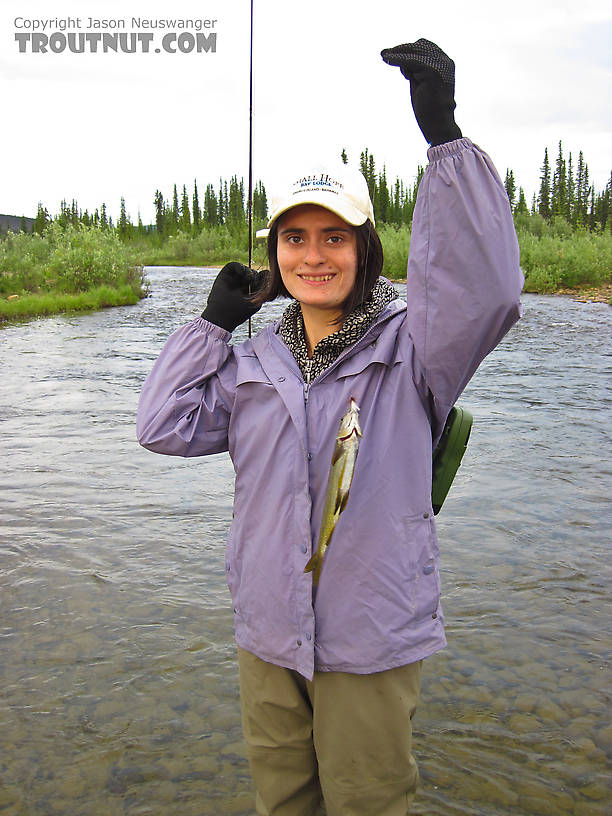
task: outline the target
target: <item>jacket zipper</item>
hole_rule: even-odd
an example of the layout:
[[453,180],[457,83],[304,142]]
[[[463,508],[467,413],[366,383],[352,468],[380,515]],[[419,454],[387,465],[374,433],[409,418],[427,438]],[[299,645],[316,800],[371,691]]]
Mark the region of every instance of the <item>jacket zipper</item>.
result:
[[311,376],[312,358],[309,357],[306,370],[306,378],[304,384],[304,401],[307,405],[309,393],[311,381]]
[[305,401],[306,403],[311,385],[315,383],[321,378],[327,375],[345,358],[361,349],[362,345],[366,345],[370,341],[365,342],[368,336],[377,326],[395,316],[395,312],[381,319],[380,317],[372,324],[355,344],[344,349],[340,354],[331,364],[331,365],[317,376],[313,382],[311,379],[311,373],[312,359],[308,359],[308,364],[304,389]]

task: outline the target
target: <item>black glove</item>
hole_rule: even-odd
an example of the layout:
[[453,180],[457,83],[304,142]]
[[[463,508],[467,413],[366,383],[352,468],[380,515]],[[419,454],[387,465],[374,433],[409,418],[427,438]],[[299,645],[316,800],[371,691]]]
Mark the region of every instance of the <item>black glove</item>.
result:
[[418,125],[428,142],[433,146],[460,138],[462,134],[454,119],[454,111],[456,104],[454,98],[454,63],[435,43],[422,38],[414,43],[409,43],[383,50],[380,55],[387,64],[400,67],[402,73],[410,82],[412,106]]
[[256,271],[238,262],[230,262],[223,267],[214,281],[209,294],[206,307],[201,316],[210,322],[230,332],[257,312],[261,306],[249,301],[249,296],[254,294],[262,283],[264,273]]

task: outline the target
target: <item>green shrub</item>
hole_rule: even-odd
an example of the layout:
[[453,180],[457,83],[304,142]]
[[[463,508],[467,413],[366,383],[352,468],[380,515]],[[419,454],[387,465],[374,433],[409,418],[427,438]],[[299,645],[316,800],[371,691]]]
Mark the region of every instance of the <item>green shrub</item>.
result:
[[103,230],[92,227],[69,225],[65,227],[54,221],[46,229],[42,237],[36,234],[9,234],[6,239],[0,242],[0,294],[5,296],[13,294],[56,292],[77,293],[104,285],[116,288],[126,284],[137,287],[142,284],[140,270],[136,269],[130,252],[121,241],[114,230]]
[[0,300],[0,322],[23,319],[67,312],[76,312],[91,311],[111,306],[130,305],[137,303],[141,295],[130,284],[125,284],[117,288],[105,285],[85,292],[73,293],[54,293],[26,295],[14,301]]
[[409,227],[404,225],[397,227],[389,225],[383,225],[378,230],[384,252],[383,274],[390,279],[405,279],[406,277],[408,254],[409,254],[411,234]]
[[518,233],[521,255],[521,265],[526,277],[525,292],[552,292],[562,288],[571,288],[589,285],[597,286],[609,282],[612,276],[612,237],[607,234],[592,233],[585,231],[577,231],[567,237],[549,234],[539,238],[532,234],[523,232]]
[[105,284],[115,288],[125,281],[130,264],[129,254],[115,230],[103,230],[93,227],[75,226],[69,225],[63,228],[55,221],[45,231],[44,238],[50,241],[52,249],[46,268],[47,275],[57,280],[58,289],[67,292],[82,292]]

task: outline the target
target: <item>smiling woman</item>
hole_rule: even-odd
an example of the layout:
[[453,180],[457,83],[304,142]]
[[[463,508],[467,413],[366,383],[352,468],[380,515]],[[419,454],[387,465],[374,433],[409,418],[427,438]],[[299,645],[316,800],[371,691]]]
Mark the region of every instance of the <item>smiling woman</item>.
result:
[[282,295],[295,298],[300,304],[309,356],[320,341],[335,332],[345,319],[369,297],[382,272],[383,254],[380,239],[374,227],[374,215],[367,185],[361,173],[343,166],[326,170],[319,169],[299,177],[289,188],[288,194],[272,200],[267,249],[270,269],[253,301],[259,304]]
[[[277,816],[299,813],[316,816],[323,801],[328,816],[405,816],[419,779],[411,747],[411,722],[418,700],[422,660],[445,646],[436,534],[432,506],[432,449],[455,402],[477,367],[518,318],[522,277],[508,196],[488,156],[462,135],[454,120],[454,62],[432,42],[421,40],[383,52],[384,61],[399,66],[409,82],[416,120],[431,146],[414,213],[405,302],[381,275],[382,252],[365,178],[345,168],[301,172],[273,203],[268,226],[269,273],[258,273],[233,261],[215,278],[203,316],[181,327],[169,338],[142,390],[137,423],[138,441],[150,450],[171,455],[196,456],[229,451],[236,473],[233,517],[226,552],[226,573],[234,607],[244,731],[257,793],[256,813]],[[337,521],[317,584],[305,569],[315,550],[328,504],[330,461],[337,463],[338,424],[350,404],[363,432],[350,488],[335,508]],[[293,298],[280,319],[243,343],[231,343],[231,333],[265,302],[283,294]]]

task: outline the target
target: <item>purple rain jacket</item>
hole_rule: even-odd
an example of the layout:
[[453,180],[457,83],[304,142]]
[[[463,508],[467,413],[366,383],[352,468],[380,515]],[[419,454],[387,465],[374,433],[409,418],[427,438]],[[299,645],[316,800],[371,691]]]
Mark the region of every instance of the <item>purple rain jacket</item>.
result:
[[[188,457],[229,451],[236,473],[234,509],[226,550],[226,572],[235,612],[236,641],[240,647],[271,663],[295,669],[309,679],[315,670],[372,673],[407,664],[430,655],[446,645],[440,601],[439,552],[431,503],[432,445],[456,399],[480,363],[520,316],[519,294],[523,284],[517,241],[506,192],[488,156],[466,137],[428,150],[429,163],[417,195],[407,276],[407,303],[400,299],[391,302],[363,337],[308,386],[278,331],[278,323],[267,326],[251,340],[232,346],[230,333],[198,317],[170,336],[142,390],[136,428],[140,444],[155,452]],[[363,433],[348,504],[335,529],[314,598],[311,574],[302,572],[317,543],[335,435],[351,396],[358,402]]]

